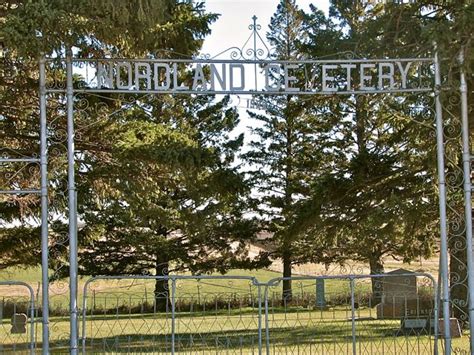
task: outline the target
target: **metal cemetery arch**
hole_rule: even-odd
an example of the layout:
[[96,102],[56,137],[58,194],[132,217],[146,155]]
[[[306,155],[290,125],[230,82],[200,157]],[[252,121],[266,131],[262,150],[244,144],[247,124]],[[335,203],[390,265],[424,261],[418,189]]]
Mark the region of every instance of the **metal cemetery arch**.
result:
[[[451,350],[450,323],[450,303],[449,286],[445,159],[443,132],[443,110],[440,99],[441,87],[440,65],[436,54],[433,58],[317,60],[284,61],[268,60],[256,46],[256,40],[260,37],[257,32],[258,26],[255,21],[251,27],[254,45],[250,50],[233,47],[219,54],[229,53],[231,59],[212,59],[205,57],[198,59],[74,59],[70,50],[65,59],[41,59],[39,63],[40,71],[40,91],[41,189],[35,192],[41,194],[41,212],[43,339],[43,353],[49,353],[49,333],[48,218],[48,192],[47,169],[48,154],[47,131],[47,95],[53,93],[65,94],[67,109],[68,187],[69,221],[70,301],[70,352],[75,355],[78,351],[78,318],[77,295],[78,280],[77,243],[77,208],[74,165],[74,93],[167,94],[184,94],[311,95],[360,95],[378,93],[433,93],[435,98],[440,227],[440,268],[442,295],[441,300],[445,333],[445,353],[449,354]],[[474,274],[472,256],[472,219],[469,142],[467,120],[467,91],[465,78],[462,72],[461,79],[462,132],[463,151],[464,197],[466,228],[466,245],[469,292],[469,321],[471,333],[470,343],[471,351],[474,354]],[[66,85],[47,87],[47,72],[58,63],[66,67]],[[177,81],[178,67],[191,66],[194,70],[193,84],[188,88]],[[82,87],[75,87],[73,81],[73,68],[88,73]],[[274,88],[268,78],[269,72],[279,72],[284,84]],[[296,85],[296,70],[305,78],[304,89]],[[416,70],[416,82],[407,76],[408,70]],[[354,86],[352,74],[358,72],[359,82]],[[204,76],[204,69],[210,72],[210,78]],[[248,76],[252,73],[253,77],[249,84]],[[372,76],[373,71],[377,72],[377,77]],[[434,71],[434,84],[431,76]]]

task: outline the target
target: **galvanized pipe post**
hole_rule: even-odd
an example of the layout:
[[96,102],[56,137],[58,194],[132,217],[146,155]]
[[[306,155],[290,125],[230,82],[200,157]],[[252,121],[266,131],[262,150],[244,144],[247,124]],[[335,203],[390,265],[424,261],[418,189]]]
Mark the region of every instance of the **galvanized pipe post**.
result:
[[36,353],[35,349],[36,349],[35,328],[35,300],[34,293],[30,291],[30,298],[31,296],[30,305],[30,310],[29,314],[30,318],[30,354],[33,355]]
[[269,308],[268,299],[268,292],[269,284],[268,281],[265,285],[265,291],[264,295],[265,303],[264,302],[265,309],[265,322],[266,350],[266,355],[270,355],[270,337],[269,316],[269,311],[268,306]]
[[68,196],[69,218],[69,254],[70,296],[70,354],[74,355],[78,353],[78,315],[77,298],[78,276],[78,266],[77,257],[78,253],[77,238],[77,204],[76,197],[75,174],[74,141],[73,92],[72,54],[73,52],[68,48],[66,55],[67,87],[67,142],[68,150],[67,154],[68,158]]
[[40,165],[41,181],[40,186],[41,192],[41,259],[42,281],[42,354],[49,354],[49,270],[48,219],[48,190],[47,167],[47,120],[46,111],[47,107],[46,98],[46,85],[45,58],[42,56],[39,61],[39,87],[40,119]]
[[82,317],[81,321],[82,329],[81,336],[82,354],[85,355],[86,353],[86,327],[87,307],[87,299],[88,295],[87,290],[88,290],[88,286],[91,280],[88,280],[84,285],[83,291],[82,306]]
[[[434,317],[433,315],[434,321],[433,327],[434,337],[434,355],[438,355],[439,351],[439,345],[438,347],[439,339],[439,312],[438,291],[438,285],[434,279],[430,278],[433,283],[433,296],[434,304],[433,311]],[[431,322],[431,316],[429,321]],[[431,328],[431,323],[430,326]]]
[[258,355],[262,355],[262,343],[263,345],[262,336],[262,305],[261,292],[261,288],[259,285],[257,290],[258,308]]
[[464,190],[465,223],[466,231],[466,260],[468,276],[468,296],[469,318],[470,340],[470,346],[471,354],[474,354],[474,279],[473,254],[472,235],[473,237],[472,222],[472,198],[471,193],[472,189],[471,178],[471,152],[469,140],[468,106],[467,93],[467,86],[464,67],[464,48],[462,48],[459,55],[460,73],[461,112],[462,126],[462,138],[463,160]]
[[451,355],[450,313],[450,293],[449,284],[448,261],[447,226],[446,199],[446,182],[445,171],[444,148],[444,140],[442,107],[440,98],[441,90],[441,84],[440,67],[437,49],[435,49],[434,63],[435,67],[435,98],[436,120],[437,159],[439,199],[440,225],[440,267],[442,290],[441,304],[442,304],[445,346],[445,355]]
[[349,278],[350,282],[351,306],[351,325],[352,345],[352,354],[355,355],[357,354],[356,332],[355,317],[355,290],[354,279],[355,278],[351,277]]
[[175,310],[176,304],[176,298],[175,300],[176,294],[176,280],[173,276],[172,280],[171,301],[171,318],[172,316],[171,323],[171,333],[172,331],[171,338],[171,354],[174,355],[175,353],[175,344],[176,324],[176,308]]

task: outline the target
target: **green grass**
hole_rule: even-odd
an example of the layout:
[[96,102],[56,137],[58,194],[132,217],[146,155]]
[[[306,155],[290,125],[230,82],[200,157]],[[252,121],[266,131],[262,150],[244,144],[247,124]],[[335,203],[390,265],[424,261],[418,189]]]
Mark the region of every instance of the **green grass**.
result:
[[[269,339],[270,349],[273,354],[352,354],[352,324],[346,317],[346,309],[338,308],[322,312],[298,309],[293,312],[284,312],[280,309],[274,309],[269,318],[270,335]],[[225,313],[215,314],[211,312],[191,315],[186,312],[178,314],[175,322],[176,336],[175,341],[177,353],[226,354],[256,354],[258,349],[258,320],[256,311],[251,309],[240,309]],[[86,353],[169,353],[171,344],[171,319],[165,313],[144,315],[89,316],[86,323]],[[363,309],[358,312],[363,320],[356,321],[357,349],[358,354],[433,354],[434,339],[428,333],[414,334],[403,334],[399,332],[400,324],[399,320],[377,320],[365,318],[371,314],[369,309]],[[52,322],[55,326],[51,336],[53,353],[67,352],[69,324],[66,318],[52,318]],[[11,348],[13,342],[25,342],[25,335],[9,335],[5,326],[0,326],[0,338],[4,344],[4,350]],[[454,339],[454,347],[467,350],[468,342],[467,337]],[[36,334],[42,333],[38,325]],[[265,333],[262,340],[265,347]]]
[[32,286],[36,287],[38,282],[41,282],[41,267],[34,267],[25,269],[16,267],[12,267],[5,270],[0,271],[0,281],[7,281],[11,280],[22,281],[28,283]]
[[[190,298],[199,295],[206,297],[226,297],[230,294],[251,294],[256,297],[259,289],[248,280],[228,279],[226,280],[178,280],[176,284],[176,293],[184,297]],[[89,297],[95,297],[97,306],[103,306],[103,299],[113,294],[121,298],[133,298],[135,302],[141,302],[153,299],[154,280],[125,280],[121,281],[113,280],[97,280],[90,283],[87,291]],[[41,296],[41,273],[39,268],[23,269],[13,268],[0,273],[0,280],[18,280],[29,283],[36,295]],[[69,292],[67,279],[50,283],[50,290],[51,308],[57,311],[56,315],[62,309],[67,311],[69,302]],[[261,283],[265,283],[272,279],[280,277],[280,273],[266,270],[231,270],[225,275],[230,277],[246,275],[255,278]],[[347,296],[349,292],[349,282],[345,280],[327,280],[325,290],[327,295],[334,295],[338,294]],[[294,295],[301,295],[315,292],[315,281],[293,281]],[[80,301],[83,296],[84,283],[91,277],[80,277],[78,290]],[[370,290],[370,284],[366,280],[358,282],[358,292]],[[281,293],[281,283],[269,288],[269,296]],[[0,287],[0,297],[12,294],[12,287]],[[26,289],[19,286],[14,288],[14,294],[28,295]],[[220,277],[220,274],[213,274]]]

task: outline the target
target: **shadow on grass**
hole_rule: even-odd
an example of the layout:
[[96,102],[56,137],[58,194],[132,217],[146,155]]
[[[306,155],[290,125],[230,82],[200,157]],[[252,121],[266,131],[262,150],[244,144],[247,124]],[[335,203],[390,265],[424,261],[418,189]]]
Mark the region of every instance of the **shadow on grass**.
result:
[[[291,326],[284,321],[274,324],[270,323],[269,340],[271,349],[285,347],[306,348],[310,346],[332,347],[343,348],[352,342],[352,326],[350,321],[328,322]],[[137,352],[142,353],[171,353],[171,333],[160,333],[160,329],[152,329],[148,332],[142,330],[141,333],[131,333],[132,330],[121,327],[115,328],[106,324],[102,324],[102,331],[109,331],[110,336],[85,338],[85,347],[86,353],[102,353],[106,352],[121,353]],[[192,328],[197,324],[180,324],[180,326],[187,326],[190,332],[179,332],[175,334],[175,351],[207,352],[218,353],[240,349],[254,350],[258,349],[258,331],[257,327],[250,329],[220,330],[199,332]],[[433,342],[433,337],[427,332],[418,333],[398,334],[400,329],[395,323],[388,324],[381,321],[365,321],[356,323],[356,338],[358,343],[386,343],[396,347],[412,345],[414,354],[418,353],[416,346],[420,341],[429,344]],[[57,341],[51,340],[52,353],[68,353],[68,342],[64,340]],[[28,344],[15,344],[18,350],[28,350]],[[4,345],[2,352],[14,352],[13,347],[9,345]],[[264,329],[262,343],[264,348],[266,342]],[[120,335],[111,335],[115,331],[121,331]],[[41,349],[41,344],[37,344],[37,349]],[[219,323],[213,326],[218,327]],[[156,330],[156,334],[151,333]]]
[[[184,351],[203,352],[210,351],[219,353],[225,350],[240,349],[258,349],[258,329],[242,329],[224,331],[177,333],[175,337],[175,351]],[[347,324],[338,326],[328,324],[310,328],[305,326],[272,328],[270,332],[270,347],[300,346],[336,344],[343,346],[352,342],[351,323],[346,321]],[[86,353],[95,352],[149,352],[171,352],[171,334],[121,334],[123,335],[89,339],[86,339]],[[395,336],[397,329],[388,326],[384,327],[379,323],[363,330],[359,330],[357,334],[357,342],[377,342],[398,343],[406,347],[408,343],[413,343],[413,353],[417,353],[415,345],[421,340],[428,343],[434,340],[427,334],[406,334],[402,336]],[[265,347],[265,331],[262,340]]]
[[[321,315],[320,320],[340,321],[345,321],[350,315],[350,308],[336,307],[327,309],[323,311],[319,309],[311,309],[303,307],[294,307],[288,308],[278,307],[274,307],[269,310],[269,315],[290,314],[312,314],[314,319],[318,319],[313,315]],[[87,311],[86,316],[88,321],[102,320],[119,319],[171,319],[171,311],[167,312],[139,312],[135,313],[131,312],[123,312],[115,311],[110,309],[106,310],[97,309],[95,312]],[[175,314],[179,318],[204,317],[220,316],[239,317],[237,316],[248,315],[258,316],[258,308],[246,307],[230,309],[197,309],[184,311],[177,309]],[[324,317],[323,315],[332,315],[336,314],[340,317],[334,318],[329,316]],[[60,317],[55,317],[55,319],[64,320]],[[371,309],[365,309],[369,312]]]

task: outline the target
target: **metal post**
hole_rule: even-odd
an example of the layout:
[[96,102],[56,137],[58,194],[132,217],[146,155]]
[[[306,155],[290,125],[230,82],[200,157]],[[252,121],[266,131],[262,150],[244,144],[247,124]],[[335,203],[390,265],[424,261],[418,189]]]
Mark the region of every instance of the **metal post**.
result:
[[175,341],[176,325],[175,321],[176,321],[175,307],[176,301],[175,303],[176,289],[176,279],[172,277],[172,284],[171,303],[172,301],[171,308],[171,313],[172,311],[171,318],[172,316],[171,323],[171,333],[172,331],[171,338],[171,354],[174,355],[175,353]]
[[[434,308],[433,310],[434,316],[433,315],[434,321],[433,327],[434,337],[434,355],[438,355],[439,351],[438,343],[439,335],[439,308],[438,303],[439,305],[438,298],[438,285],[433,278],[431,280],[433,283]],[[431,316],[430,318],[430,323],[431,321]],[[430,326],[431,328],[431,323]]]
[[47,142],[46,93],[46,84],[45,61],[43,56],[39,60],[40,102],[40,152],[41,190],[41,253],[42,281],[42,354],[49,354],[49,277],[48,273],[49,269],[48,260],[49,255],[48,234],[48,192],[47,169]]
[[30,310],[29,314],[30,318],[30,354],[33,355],[35,354],[36,343],[35,338],[35,301],[34,294],[30,287],[30,299],[31,297],[30,304]]
[[77,250],[77,207],[76,194],[75,179],[74,138],[73,103],[72,51],[68,49],[66,56],[67,86],[67,124],[68,166],[68,196],[69,218],[69,240],[70,294],[70,354],[77,354],[78,350],[78,319],[77,296],[78,275]]
[[356,346],[356,335],[355,314],[355,297],[354,282],[354,278],[350,276],[350,283],[351,303],[351,321],[352,331],[351,329],[352,337],[352,351],[353,355],[356,355],[357,351]]
[[269,318],[268,293],[269,283],[265,284],[265,291],[264,295],[265,299],[265,327],[266,345],[266,355],[270,355],[270,335]]
[[82,326],[81,340],[82,346],[82,354],[85,355],[86,353],[86,327],[87,307],[87,292],[88,286],[91,281],[92,280],[88,280],[84,285],[83,292],[82,313],[82,320],[81,318]]
[[434,56],[435,74],[435,96],[436,118],[437,157],[439,200],[440,222],[440,267],[442,290],[442,295],[441,299],[443,315],[445,346],[445,354],[449,355],[451,351],[450,316],[450,293],[449,286],[448,263],[447,228],[446,199],[445,170],[444,153],[443,122],[441,101],[440,100],[441,85],[440,68],[437,49]]
[[464,181],[464,198],[465,216],[466,238],[466,245],[468,281],[468,295],[469,317],[470,339],[470,344],[471,354],[474,354],[474,279],[472,237],[472,224],[471,175],[471,157],[469,139],[468,108],[467,97],[467,86],[464,68],[464,48],[462,48],[459,55],[460,71],[460,82],[461,104],[462,128],[463,165]]
[[258,302],[258,355],[262,355],[262,305],[261,292],[261,288],[262,287],[258,286],[258,292],[257,296]]

